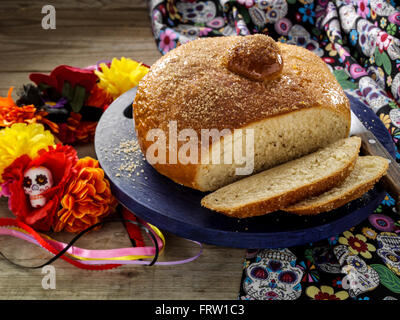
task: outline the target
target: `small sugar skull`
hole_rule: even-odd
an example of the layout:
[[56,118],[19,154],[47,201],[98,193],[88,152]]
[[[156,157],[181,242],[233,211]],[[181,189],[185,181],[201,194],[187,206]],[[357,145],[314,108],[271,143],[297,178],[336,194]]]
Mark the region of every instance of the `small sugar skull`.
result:
[[376,288],[379,284],[379,275],[373,268],[366,264],[366,263],[363,259],[356,255],[351,255],[346,246],[344,245],[339,245],[334,248],[335,254],[339,261],[342,266],[342,273],[345,273],[346,275],[342,280],[342,288],[348,290],[350,296],[355,297],[365,292],[370,291]]
[[341,25],[343,29],[346,33],[349,33],[351,29],[353,29],[356,21],[359,16],[357,14],[354,8],[354,6],[350,5],[346,5],[348,6],[343,6],[339,9],[339,13],[341,20]]
[[346,260],[347,265],[342,268],[342,272],[346,273],[346,276],[342,280],[342,287],[348,291],[350,296],[354,297],[365,292],[370,291],[376,288],[379,284],[379,276],[377,272],[371,267],[367,265],[363,259],[357,256],[348,256]]
[[195,39],[199,37],[200,31],[198,27],[192,25],[188,25],[182,24],[175,28],[175,30],[180,34],[179,39],[180,43],[183,44],[190,41]]
[[296,261],[296,256],[287,249],[280,250],[276,249],[270,249],[268,250],[262,250],[257,257],[257,262],[251,264],[246,271],[247,276],[244,282],[243,288],[246,294],[250,299],[263,300],[293,300],[298,299],[301,294],[301,286],[300,282],[303,274],[303,271],[295,265]]
[[206,1],[202,2],[193,2],[195,3],[187,2],[177,2],[177,8],[180,14],[182,15],[183,19],[195,23],[207,23],[214,19],[216,15],[216,6],[214,2],[210,1]]
[[399,276],[400,276],[400,237],[396,234],[387,232],[383,232],[377,236],[377,240],[379,247],[377,251],[378,256],[383,260],[387,267]]
[[33,167],[29,169],[24,173],[23,186],[25,194],[29,195],[30,203],[33,208],[41,208],[46,204],[47,200],[42,194],[47,190],[53,186],[53,180],[51,171],[44,167],[41,166],[37,167]]
[[398,128],[400,128],[400,110],[398,109],[391,109],[389,113],[389,116],[392,122],[392,124]]
[[370,0],[370,4],[371,8],[377,15],[382,16],[388,16],[391,14],[396,12],[396,9],[390,3],[390,1],[378,0]]

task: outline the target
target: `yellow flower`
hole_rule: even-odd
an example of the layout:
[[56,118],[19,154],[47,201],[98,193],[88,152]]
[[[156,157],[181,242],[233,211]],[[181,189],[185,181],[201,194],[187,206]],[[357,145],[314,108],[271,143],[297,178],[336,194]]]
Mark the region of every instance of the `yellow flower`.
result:
[[40,149],[48,149],[48,146],[54,145],[54,137],[48,130],[44,130],[43,124],[32,123],[34,124],[17,123],[0,131],[0,182],[3,181],[1,176],[5,168],[9,166],[15,159],[25,154],[34,159]]
[[138,85],[139,81],[146,75],[149,69],[145,66],[140,63],[133,60],[122,57],[120,60],[114,58],[111,63],[110,68],[104,63],[100,64],[101,71],[96,70],[95,74],[99,77],[100,81],[98,85],[100,88],[104,90],[114,99],[118,97],[125,92]]
[[362,230],[362,233],[368,238],[373,240],[376,239],[377,235],[377,234],[373,229],[366,227],[365,226]]
[[375,11],[371,9],[371,19],[374,21],[376,19],[376,15],[377,16]]
[[329,56],[333,57],[337,55],[338,53],[336,49],[332,43],[330,43],[324,48],[329,52]]
[[168,0],[166,5],[168,14],[169,14],[170,18],[174,20],[174,19],[179,20],[181,19],[181,15],[180,15],[178,10],[176,6],[175,5],[176,2],[173,0]]
[[381,113],[379,117],[380,117],[381,120],[387,129],[389,129],[391,123],[391,119],[390,119],[389,115]]
[[370,251],[372,252],[376,251],[376,250],[375,246],[369,243],[367,243],[367,241],[366,237],[360,234],[358,234],[354,236],[351,232],[347,231],[346,231],[344,232],[343,233],[344,237],[340,237],[339,239],[339,243],[343,244],[348,246],[348,251],[353,255],[361,254],[360,255],[365,258],[368,259],[372,258]]
[[322,286],[318,288],[314,286],[311,286],[306,289],[306,295],[315,300],[344,300],[348,298],[349,296],[347,292],[343,290],[335,293],[333,288],[329,286]]

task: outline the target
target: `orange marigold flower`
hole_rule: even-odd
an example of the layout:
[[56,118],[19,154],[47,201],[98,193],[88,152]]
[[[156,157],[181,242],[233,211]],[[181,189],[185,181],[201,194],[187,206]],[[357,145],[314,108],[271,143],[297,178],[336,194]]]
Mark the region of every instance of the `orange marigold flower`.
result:
[[117,203],[116,199],[112,196],[109,182],[104,176],[104,171],[100,168],[97,160],[88,157],[79,160],[75,166],[77,173],[70,180],[64,195],[61,201],[62,208],[57,213],[53,227],[54,231],[58,232],[62,230],[74,233],[77,233],[99,222],[105,217],[115,210]]
[[10,87],[7,97],[0,97],[0,107],[9,106],[16,106],[15,102],[14,101],[11,96],[13,89],[13,87]]
[[59,126],[55,123],[47,119],[46,117],[48,114],[48,112],[44,111],[37,111],[35,115],[35,117],[36,121],[45,125],[50,129],[50,131],[56,134],[59,133]]
[[44,111],[37,111],[34,105],[28,105],[19,107],[14,101],[11,96],[14,87],[10,87],[7,97],[0,97],[0,127],[9,127],[13,124],[18,123],[25,123],[29,124],[36,123],[41,123],[48,126],[51,131],[58,134],[58,125],[45,118],[49,114]]
[[77,142],[88,142],[92,141],[94,137],[97,124],[97,122],[91,121],[81,121],[82,117],[81,114],[71,112],[69,117],[67,121],[67,126],[70,131],[71,131]]
[[99,85],[94,85],[90,93],[90,95],[87,101],[86,100],[86,105],[100,108],[105,109],[107,108],[109,104],[113,101],[112,97],[103,89],[98,86]]

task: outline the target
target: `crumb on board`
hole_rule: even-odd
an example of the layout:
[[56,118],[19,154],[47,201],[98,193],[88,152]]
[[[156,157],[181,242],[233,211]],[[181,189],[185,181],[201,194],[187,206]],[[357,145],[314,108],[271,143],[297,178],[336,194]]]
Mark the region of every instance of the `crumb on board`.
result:
[[[120,163],[119,167],[115,167],[113,168],[119,172],[114,175],[117,177],[127,177],[131,178],[136,172],[136,176],[140,176],[141,173],[144,173],[144,171],[141,167],[145,158],[141,153],[140,147],[137,140],[133,139],[134,140],[121,140],[118,146],[115,147],[110,154],[104,158],[109,161],[118,160],[118,163]],[[135,181],[135,179],[132,180]]]

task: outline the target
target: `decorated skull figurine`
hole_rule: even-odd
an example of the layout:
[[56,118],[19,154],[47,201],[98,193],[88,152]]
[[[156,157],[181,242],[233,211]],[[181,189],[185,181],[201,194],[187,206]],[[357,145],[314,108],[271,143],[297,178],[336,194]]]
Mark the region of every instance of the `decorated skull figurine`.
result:
[[376,288],[379,284],[379,276],[377,272],[371,267],[361,258],[356,255],[351,255],[345,245],[339,245],[334,248],[334,252],[342,266],[342,273],[345,273],[346,275],[342,280],[342,288],[348,290],[350,296],[355,297],[365,292],[370,291]]
[[178,1],[177,6],[178,11],[182,16],[183,20],[186,20],[190,22],[197,23],[207,23],[214,19],[216,15],[216,7],[215,3],[211,1],[197,2],[191,3],[193,2],[184,2]]
[[400,276],[400,237],[395,233],[386,232],[382,232],[377,236],[377,240],[379,247],[377,251],[378,256],[383,260],[387,267],[399,276]]
[[46,204],[47,200],[42,194],[47,190],[53,186],[53,180],[51,172],[46,168],[42,166],[37,167],[33,167],[29,169],[24,173],[23,186],[25,194],[29,195],[30,203],[33,208],[41,208]]
[[296,266],[296,257],[292,252],[287,249],[270,249],[263,250],[258,254],[256,262],[250,264],[246,271],[246,277],[243,286],[246,295],[249,299],[264,300],[296,300],[301,294],[301,286],[300,282],[303,274],[302,270]]

